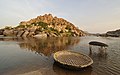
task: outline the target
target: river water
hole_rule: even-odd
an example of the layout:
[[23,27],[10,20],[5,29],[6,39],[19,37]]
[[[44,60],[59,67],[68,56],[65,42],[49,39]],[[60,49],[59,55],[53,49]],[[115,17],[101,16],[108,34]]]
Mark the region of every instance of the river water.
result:
[[[93,36],[79,37],[62,37],[41,39],[25,38],[6,37],[0,36],[0,75],[120,75],[120,38],[106,37],[97,37]],[[69,70],[60,67],[55,63],[54,62],[53,57],[53,53],[61,50],[71,50],[79,53],[83,53],[90,56],[93,59],[94,63],[90,66],[77,71]],[[92,46],[92,52],[90,52],[88,43],[91,41],[98,41],[103,42],[109,45],[109,46],[107,49],[103,50],[102,51],[100,47]]]

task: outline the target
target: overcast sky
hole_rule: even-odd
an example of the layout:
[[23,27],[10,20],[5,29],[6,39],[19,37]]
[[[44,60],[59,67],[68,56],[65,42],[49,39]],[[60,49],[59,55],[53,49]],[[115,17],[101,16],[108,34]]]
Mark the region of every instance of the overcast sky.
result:
[[54,15],[55,16],[63,18],[74,24],[76,26],[85,31],[97,33],[98,32],[102,33],[107,31],[110,30],[120,29],[120,0],[0,0],[0,28],[5,27],[3,26],[10,25],[15,26],[19,24],[19,22],[29,20],[33,18],[35,18],[40,15],[42,15],[46,13],[50,13]]

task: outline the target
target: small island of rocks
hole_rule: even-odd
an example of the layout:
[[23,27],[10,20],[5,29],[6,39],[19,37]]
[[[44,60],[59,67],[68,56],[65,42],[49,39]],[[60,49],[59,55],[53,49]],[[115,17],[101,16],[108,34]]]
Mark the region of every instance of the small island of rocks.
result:
[[62,37],[75,36],[73,37],[78,36],[82,36],[86,35],[84,31],[80,30],[78,27],[74,27],[76,26],[66,20],[62,18],[53,17],[52,14],[46,14],[42,16],[40,15],[41,16],[37,16],[37,18],[32,19],[28,21],[24,21],[20,22],[18,26],[14,27],[6,26],[5,28],[1,29],[0,30],[0,35],[9,36],[24,37],[33,37],[37,38],[46,37]]

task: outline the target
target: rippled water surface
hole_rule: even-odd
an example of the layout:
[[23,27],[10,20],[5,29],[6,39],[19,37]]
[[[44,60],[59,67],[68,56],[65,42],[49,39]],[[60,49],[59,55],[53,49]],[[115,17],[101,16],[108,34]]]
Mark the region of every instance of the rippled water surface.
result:
[[[96,37],[92,36],[82,37],[72,37],[66,38],[68,37],[58,38],[50,38],[42,39],[24,38],[18,38],[6,37],[0,36],[0,75],[120,75],[120,38],[116,38],[108,37],[107,38],[103,37]],[[60,51],[61,50],[70,50],[88,55],[93,59],[94,63],[89,67],[82,69],[78,71],[74,71],[65,69],[60,67],[54,63],[53,57],[52,56],[54,52]],[[103,50],[99,47],[92,46],[92,52],[90,52],[88,43],[93,40],[100,41],[105,43],[109,45],[109,47],[108,48]]]

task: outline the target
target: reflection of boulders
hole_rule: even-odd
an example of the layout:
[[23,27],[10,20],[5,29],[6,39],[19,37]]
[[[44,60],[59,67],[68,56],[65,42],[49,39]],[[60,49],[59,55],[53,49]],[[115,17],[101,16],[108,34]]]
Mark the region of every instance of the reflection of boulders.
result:
[[59,75],[94,75],[92,72],[92,67],[90,65],[89,67],[78,70],[71,70],[65,69],[61,67],[59,67],[55,62],[53,65],[53,69],[56,74]]
[[32,51],[36,51],[34,52],[39,54],[42,53],[47,56],[48,56],[57,51],[66,49],[70,46],[77,44],[80,40],[79,38],[64,37],[60,37],[62,38],[53,38],[39,39],[27,39],[23,41],[25,42],[19,43],[19,44],[21,48],[27,49]]
[[73,37],[56,37],[40,39],[39,37],[39,39],[31,38],[22,38],[8,37],[2,37],[4,38],[0,38],[0,41],[16,41],[20,43],[18,43],[20,47],[21,48],[26,49],[34,52],[39,54],[43,53],[44,55],[48,56],[57,51],[62,50],[68,49],[69,47],[79,43],[80,39],[78,36],[78,38],[76,37],[77,38]]
[[9,38],[0,38],[0,41],[17,41],[19,39],[17,38],[7,37]]
[[16,37],[9,37],[11,36],[7,37],[1,36],[0,39],[0,41],[12,41],[10,42],[14,41],[20,43],[18,42],[23,42],[27,39],[26,38],[18,37],[20,38]]

